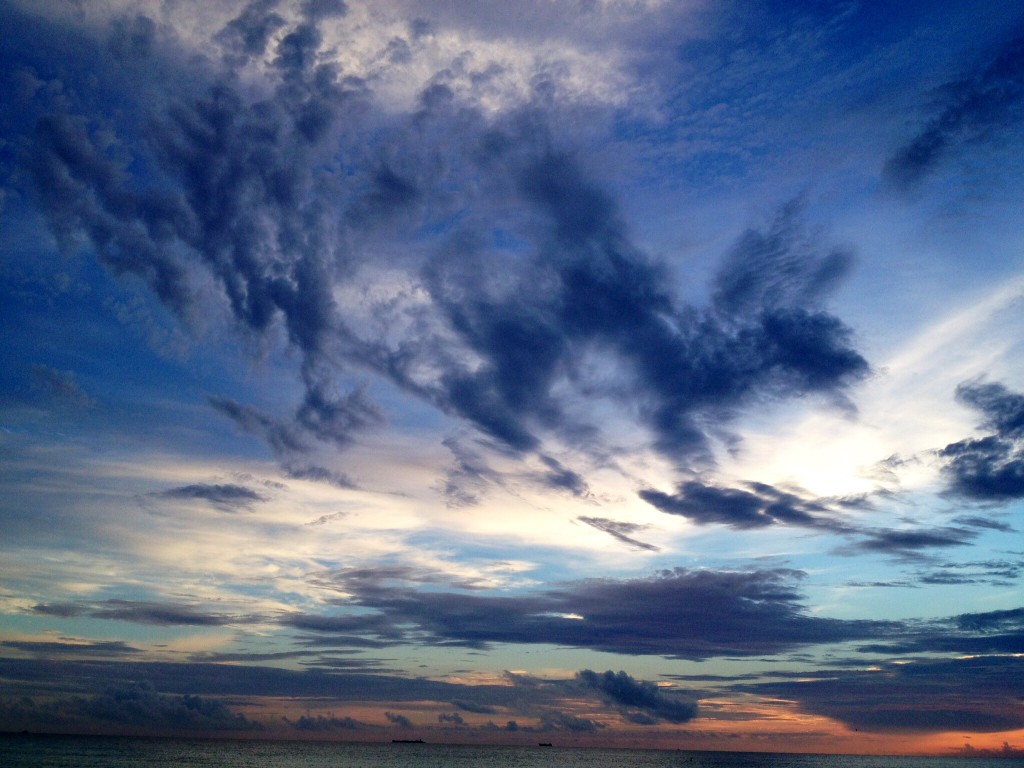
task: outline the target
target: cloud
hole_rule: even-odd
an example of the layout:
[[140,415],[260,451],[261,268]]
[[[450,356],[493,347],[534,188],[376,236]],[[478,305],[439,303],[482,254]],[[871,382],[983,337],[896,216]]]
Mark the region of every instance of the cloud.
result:
[[392,724],[400,728],[406,729],[415,727],[412,722],[408,717],[399,713],[385,712],[386,719]]
[[652,724],[661,720],[677,724],[689,721],[697,715],[697,707],[696,702],[661,693],[657,687],[651,683],[636,680],[623,671],[615,673],[610,670],[600,673],[586,669],[577,673],[576,678],[585,686],[595,690],[622,709],[624,715],[635,719],[635,711],[639,710],[652,718]]
[[836,620],[812,616],[803,611],[796,585],[801,573],[783,569],[742,572],[676,569],[645,578],[622,581],[598,578],[568,583],[518,597],[491,596],[434,590],[425,591],[365,574],[357,578],[339,574],[340,585],[351,596],[350,603],[368,612],[337,617],[297,614],[285,618],[286,624],[316,632],[337,633],[348,642],[351,635],[387,645],[414,642],[482,648],[491,643],[553,644],[634,655],[650,654],[689,659],[770,654],[814,644],[870,638],[899,626],[889,622]]
[[972,142],[989,140],[1020,121],[1024,115],[1021,105],[1024,101],[1024,37],[1017,37],[1008,41],[985,66],[959,80],[947,82],[938,91],[934,117],[924,124],[916,135],[893,153],[883,166],[883,177],[894,186],[903,190],[918,185],[947,155],[961,151]]
[[[300,407],[300,417],[294,421],[279,420],[253,407],[241,404],[229,398],[209,396],[207,400],[214,409],[230,419],[244,431],[263,440],[281,464],[283,472],[292,479],[310,480],[348,489],[357,487],[354,481],[343,473],[331,470],[310,461],[307,457],[313,450],[311,438],[328,435],[336,445],[347,445],[350,440],[345,425],[350,429],[366,423],[355,414],[346,415],[346,406],[318,399],[315,407],[305,402]],[[307,423],[312,424],[313,429],[308,428]]]
[[110,688],[102,694],[85,701],[82,706],[85,715],[98,720],[109,721],[138,728],[167,728],[197,730],[260,730],[260,724],[248,719],[240,713],[234,713],[220,701],[192,695],[174,696],[159,695],[152,686],[145,683],[140,683],[130,687]]
[[821,679],[754,684],[742,688],[760,695],[776,696],[797,702],[804,711],[836,719],[852,728],[874,732],[936,732],[953,731],[996,732],[1024,727],[1024,714],[1019,707],[1021,659],[1007,656],[983,656],[948,660],[929,660],[898,664],[883,664],[875,671],[833,670]]
[[601,517],[581,516],[576,519],[596,529],[607,533],[616,539],[626,544],[631,548],[649,551],[661,551],[658,546],[632,538],[631,534],[646,530],[649,526],[617,521]]
[[[96,657],[100,658],[119,657],[129,658],[142,652],[139,648],[130,645],[123,641],[78,641],[74,642],[54,641],[19,641],[9,640],[0,642],[1,647],[29,653],[42,658],[63,657],[80,658]],[[46,613],[44,610],[35,612]]]
[[969,545],[976,536],[976,532],[967,528],[946,527],[940,528],[909,530],[898,529],[894,530],[886,530],[864,531],[863,538],[842,548],[841,552],[848,553],[852,551],[879,553],[912,560],[922,557],[921,553],[930,550]]
[[318,732],[341,730],[345,731],[366,729],[376,727],[357,720],[351,717],[318,716],[303,715],[291,724],[297,731]]
[[215,36],[215,40],[222,45],[229,60],[237,64],[242,63],[251,58],[263,55],[273,34],[286,24],[285,19],[271,10],[278,4],[277,0],[253,0],[243,8],[241,13],[233,19]]
[[962,515],[952,519],[952,522],[959,525],[981,529],[997,531],[1007,533],[1013,532],[1015,529],[1011,526],[998,520],[975,515]]
[[31,610],[35,613],[64,618],[68,618],[78,616],[82,614],[85,609],[80,604],[72,603],[50,603],[34,605]]
[[889,643],[880,643],[859,647],[862,652],[893,654],[922,653],[949,653],[969,655],[1004,654],[1024,654],[1024,608],[1015,608],[981,613],[969,613],[915,625],[908,624],[902,636],[896,637]]
[[944,584],[948,585],[971,584],[986,584],[1003,587],[1010,586],[1019,581],[1024,572],[1024,562],[1001,559],[991,560],[941,563],[936,565],[932,569],[917,576],[918,581],[923,584]]
[[[461,338],[485,363],[473,373],[448,374],[443,380],[448,407],[476,424],[482,431],[522,452],[537,447],[536,427],[553,428],[567,434],[588,434],[585,426],[571,421],[553,392],[555,383],[577,371],[582,354],[593,349],[610,355],[634,388],[602,393],[642,403],[639,416],[654,434],[655,446],[680,463],[707,454],[708,443],[699,421],[704,418],[724,418],[731,410],[760,395],[795,396],[819,391],[839,397],[842,390],[868,372],[866,361],[849,346],[849,329],[813,305],[843,270],[836,255],[808,256],[808,237],[794,242],[800,228],[795,210],[784,214],[788,226],[771,234],[772,259],[788,259],[787,289],[738,289],[712,311],[678,305],[664,269],[632,246],[612,199],[586,179],[583,169],[567,155],[553,155],[535,160],[528,157],[511,170],[519,180],[518,194],[548,222],[532,235],[544,260],[535,261],[529,280],[541,288],[528,290],[514,278],[505,295],[467,301],[464,263],[450,275],[436,266],[431,274],[431,292]],[[723,269],[722,278],[751,268],[738,249]]]
[[639,497],[664,513],[683,516],[700,525],[719,523],[737,529],[755,529],[779,524],[813,528],[842,533],[850,533],[856,530],[853,526],[836,519],[837,509],[843,507],[850,500],[825,498],[808,498],[761,483],[748,483],[746,488],[724,488],[693,480],[679,483],[675,495],[651,489],[643,489],[638,492]]
[[766,483],[748,482],[745,488],[725,488],[690,479],[679,484],[674,495],[651,489],[643,489],[638,492],[639,497],[664,513],[682,516],[700,525],[719,524],[741,530],[759,529],[779,525],[797,526],[844,536],[852,540],[835,550],[837,554],[878,553],[906,560],[922,559],[928,550],[970,545],[977,536],[977,526],[963,527],[950,526],[921,529],[879,529],[844,520],[843,516],[852,509],[872,507],[870,495],[851,497],[806,497],[793,490],[782,490]]
[[753,314],[776,307],[812,307],[820,304],[848,273],[854,259],[849,249],[834,247],[824,250],[817,238],[807,231],[801,220],[804,204],[803,200],[795,199],[781,206],[766,231],[748,229],[728,251],[714,280],[713,303],[723,313],[732,316]]
[[186,626],[219,626],[240,622],[251,621],[251,617],[235,616],[201,610],[192,605],[165,602],[110,599],[89,606],[86,610],[88,615],[94,618],[125,621],[136,623],[165,626],[181,625]]
[[583,477],[576,472],[564,466],[554,458],[546,455],[541,455],[541,460],[549,470],[539,477],[541,484],[552,490],[564,491],[579,498],[586,498],[589,494],[589,489]]
[[192,484],[168,489],[151,495],[162,498],[176,500],[203,500],[220,509],[230,511],[240,508],[248,508],[254,503],[268,501],[266,497],[247,487],[234,484]]
[[997,758],[1024,758],[1024,748],[1017,748],[1004,741],[1000,749],[982,748],[976,748],[968,743],[963,746],[960,751],[960,755],[966,757]]
[[41,654],[38,658],[0,658],[5,682],[5,694],[12,696],[34,691],[40,680],[60,679],[66,690],[88,694],[102,693],[108,686],[126,686],[141,680],[149,680],[156,689],[169,694],[232,697],[248,696],[307,697],[346,701],[410,702],[460,700],[495,707],[510,706],[523,693],[508,685],[465,685],[397,675],[315,669],[297,670],[261,665],[197,662],[188,663],[121,660],[78,660]]
[[603,723],[587,718],[560,711],[545,711],[540,714],[540,727],[535,730],[546,731],[551,730],[581,733],[592,733],[607,726]]
[[981,426],[994,432],[982,438],[968,438],[948,445],[937,454],[946,461],[943,470],[946,476],[950,494],[973,501],[1004,502],[1024,497],[1024,395],[1012,392],[1000,383],[986,383],[976,380],[960,384],[955,393],[959,402],[981,413],[985,417]]
[[14,704],[0,703],[0,715],[6,725],[12,728],[67,727],[84,728],[88,731],[102,731],[113,726],[119,731],[126,727],[136,732],[170,731],[191,732],[226,731],[250,731],[263,729],[261,724],[233,711],[219,700],[186,694],[177,696],[158,693],[150,683],[144,681],[108,686],[102,692],[84,697],[58,697],[39,704],[30,698],[23,698]]
[[469,701],[459,700],[453,700],[451,703],[459,709],[468,712],[479,714],[494,714],[497,710],[493,707]]
[[[209,397],[212,407],[267,443],[286,471],[346,486],[352,481],[307,458],[316,445],[345,449],[357,432],[381,426],[384,417],[361,388],[339,396],[335,379],[355,368],[387,380],[517,454],[535,453],[547,467],[539,482],[581,497],[589,493],[585,478],[544,450],[548,437],[600,453],[600,430],[583,407],[591,399],[612,398],[647,429],[655,448],[681,466],[711,459],[709,430],[752,402],[817,394],[845,403],[845,391],[869,372],[866,360],[853,348],[852,331],[822,305],[848,267],[851,257],[803,225],[800,202],[786,203],[765,231],[748,230],[728,252],[715,280],[715,302],[703,309],[680,300],[671,271],[635,246],[613,196],[593,179],[583,155],[565,146],[558,103],[531,100],[496,115],[458,103],[443,78],[423,88],[415,111],[390,116],[368,83],[345,76],[331,58],[316,21],[344,6],[309,5],[302,20],[290,20],[271,2],[253,0],[213,38],[227,59],[200,67],[164,54],[154,64],[160,97],[123,107],[146,127],[143,141],[130,141],[131,120],[116,122],[100,98],[39,106],[29,165],[39,203],[55,232],[87,242],[112,272],[140,277],[179,318],[218,318],[269,348],[284,337],[296,352],[304,393],[291,418],[281,418],[224,397]],[[356,288],[378,268],[401,270],[417,300],[373,304]],[[239,68],[264,59],[263,88],[243,89]],[[471,503],[477,495],[466,475],[449,484],[452,503]],[[588,374],[585,362],[597,354],[609,362],[615,383]],[[116,153],[101,144],[112,136],[119,140]]]
[[94,406],[95,402],[80,386],[77,382],[73,372],[57,370],[41,364],[33,364],[31,367],[32,387],[55,399],[66,402],[81,408],[86,408]]

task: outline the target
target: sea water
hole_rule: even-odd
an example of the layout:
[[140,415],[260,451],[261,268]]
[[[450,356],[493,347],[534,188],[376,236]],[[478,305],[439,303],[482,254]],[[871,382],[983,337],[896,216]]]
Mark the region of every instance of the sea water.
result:
[[164,738],[159,739],[75,736],[0,736],[0,765],[4,768],[438,768],[1004,768],[1015,761],[985,758],[891,757],[616,749],[594,749],[551,747],[505,747],[420,744],[363,744],[285,741],[241,741]]

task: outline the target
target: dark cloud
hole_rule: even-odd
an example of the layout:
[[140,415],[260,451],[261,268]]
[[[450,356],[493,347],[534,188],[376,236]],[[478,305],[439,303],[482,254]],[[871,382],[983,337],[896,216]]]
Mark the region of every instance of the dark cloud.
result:
[[35,655],[41,657],[96,657],[100,658],[119,657],[130,657],[143,651],[122,641],[80,641],[74,642],[52,641],[15,641],[0,641],[0,647],[11,649]]
[[150,237],[150,230],[162,226],[161,218],[179,216],[176,201],[159,197],[156,193],[135,193],[124,168],[124,158],[114,158],[100,145],[110,138],[95,127],[89,119],[76,115],[51,112],[39,116],[35,124],[30,153],[26,158],[37,199],[58,237],[68,244],[85,237],[102,261],[115,274],[137,276],[147,284],[159,299],[183,317],[188,317],[193,300],[185,267],[158,239]]
[[213,506],[227,510],[250,507],[254,503],[268,501],[266,497],[247,487],[234,484],[192,484],[168,489],[151,495],[158,497],[177,500],[200,500],[209,502]]
[[658,546],[635,539],[631,535],[649,528],[648,526],[613,520],[601,517],[581,516],[577,520],[596,529],[607,533],[616,539],[626,544],[631,548],[649,551],[661,551]]
[[1019,759],[1024,758],[1024,748],[1018,748],[1004,741],[1001,747],[997,749],[985,748],[976,748],[968,743],[964,744],[959,753],[962,756],[967,757],[990,758],[1015,758]]
[[246,406],[228,398],[216,397],[211,396],[207,398],[211,406],[220,413],[233,421],[246,432],[263,439],[277,456],[287,456],[306,453],[311,449],[295,425],[278,421],[250,406]]
[[47,729],[71,727],[89,732],[102,731],[113,726],[119,733],[127,729],[140,733],[175,731],[186,732],[233,731],[259,731],[263,726],[230,709],[220,700],[191,695],[167,695],[158,693],[149,682],[133,682],[121,685],[109,685],[101,692],[86,697],[48,698],[44,703],[25,697],[12,704],[0,701],[0,717],[8,728]]
[[663,693],[652,683],[636,680],[623,671],[616,673],[610,670],[600,674],[588,669],[577,672],[577,679],[584,685],[597,691],[608,700],[620,707],[636,723],[635,711],[638,710],[651,718],[651,725],[661,720],[677,724],[689,721],[697,715],[697,706],[694,701],[670,694]]
[[492,485],[504,486],[504,478],[488,464],[484,447],[478,443],[473,444],[459,436],[451,435],[442,440],[442,445],[452,453],[452,461],[436,489],[444,496],[447,506],[455,508],[462,507],[471,507],[477,505]]
[[[473,374],[448,375],[444,399],[452,409],[518,451],[537,447],[536,427],[555,428],[571,433],[581,428],[570,421],[552,392],[556,380],[575,371],[579,356],[589,349],[612,354],[635,384],[627,397],[644,404],[639,414],[654,434],[656,447],[679,461],[708,453],[701,419],[718,417],[758,396],[820,392],[836,395],[867,372],[867,364],[849,345],[850,331],[831,315],[795,302],[815,300],[834,280],[823,273],[842,273],[834,255],[809,259],[805,242],[794,252],[793,233],[800,230],[793,212],[786,213],[787,229],[771,235],[773,259],[787,258],[791,262],[785,290],[760,289],[758,312],[734,298],[707,312],[677,305],[665,270],[632,247],[611,200],[584,177],[582,169],[566,155],[555,155],[528,162],[518,171],[520,195],[550,221],[549,229],[535,234],[541,259],[533,265],[529,290],[514,283],[507,297],[465,299],[464,273],[431,272],[432,293],[465,343],[487,362]],[[757,268],[746,263],[758,255],[739,251],[723,270],[721,279],[735,271]],[[623,390],[606,393],[624,397]]]
[[543,643],[637,655],[651,654],[690,659],[770,654],[814,644],[869,638],[896,626],[888,622],[836,620],[811,616],[803,611],[796,585],[799,572],[778,569],[748,572],[693,571],[678,569],[643,579],[626,580],[596,579],[566,584],[519,597],[497,597],[436,590],[424,591],[367,572],[358,578],[338,573],[339,586],[352,596],[349,603],[371,612],[337,617],[296,614],[286,618],[287,624],[316,632],[364,635],[371,641],[388,644],[412,642],[482,648],[491,643]]
[[766,231],[750,230],[744,233],[728,252],[716,277],[712,301],[718,309],[729,316],[740,316],[754,314],[776,307],[815,306],[834,289],[850,270],[853,257],[847,249],[833,248],[823,252],[821,244],[807,232],[801,221],[803,202],[795,199],[782,206]]
[[383,419],[381,412],[366,396],[365,389],[360,388],[342,397],[333,397],[326,392],[320,384],[308,388],[302,403],[296,413],[296,421],[319,440],[332,443],[341,448],[347,447],[351,442],[353,432],[381,423]]
[[971,631],[981,630],[986,631],[995,631],[1009,629],[1024,630],[1024,608],[1017,608],[1013,609],[993,611],[983,613],[965,614],[955,617],[956,624],[961,629]]
[[872,495],[852,497],[810,497],[797,490],[785,490],[763,483],[747,483],[745,488],[723,488],[695,480],[679,483],[674,495],[651,489],[642,489],[637,493],[641,498],[664,513],[682,516],[700,525],[719,524],[736,529],[755,529],[778,525],[796,526],[841,535],[852,540],[835,550],[837,554],[877,553],[904,560],[924,559],[930,550],[970,545],[977,536],[976,526],[968,527],[949,526],[924,529],[878,529],[847,521],[843,518],[851,510],[873,508]]
[[456,727],[465,725],[465,719],[457,712],[453,712],[451,713],[442,713],[438,715],[438,722],[444,724],[451,724],[456,726]]
[[67,618],[78,616],[82,614],[84,610],[82,605],[74,603],[50,603],[48,604],[38,604],[32,607],[32,612],[45,615]]
[[844,547],[840,552],[873,552],[912,560],[923,556],[929,550],[969,545],[976,536],[976,532],[965,528],[946,527],[941,528],[910,530],[887,530],[865,531],[861,539]]
[[321,395],[316,396],[308,395],[306,400],[299,408],[296,421],[288,421],[275,418],[251,406],[244,405],[228,398],[210,396],[206,399],[214,409],[231,420],[244,431],[263,440],[281,464],[283,472],[290,478],[320,482],[346,489],[357,488],[356,483],[344,473],[333,471],[310,461],[307,457],[313,450],[312,440],[316,438],[331,440],[336,446],[345,446],[350,442],[349,431],[372,421],[368,414],[377,412],[359,394],[351,404],[346,398],[339,401],[324,400]]
[[493,707],[469,701],[459,700],[453,700],[451,703],[459,709],[463,711],[479,714],[494,714],[497,710]]
[[341,0],[303,0],[301,10],[304,16],[313,20],[336,17],[345,15],[348,9],[346,3]]
[[135,59],[142,59],[149,56],[153,47],[156,35],[156,25],[151,19],[143,15],[139,14],[131,18],[120,18],[113,21],[110,35],[108,39],[108,46],[111,53],[117,61],[126,62]]
[[399,713],[385,712],[386,719],[392,724],[400,728],[406,729],[414,727],[412,721],[406,716]]
[[1009,656],[983,656],[963,659],[886,664],[876,671],[834,670],[827,678],[767,683],[745,686],[750,692],[793,700],[805,711],[839,720],[852,728],[874,732],[933,731],[994,732],[1021,728],[1024,723],[1019,697],[1024,696],[1022,659]]
[[589,489],[584,479],[576,472],[564,466],[552,456],[541,455],[541,460],[548,469],[540,478],[542,484],[553,490],[569,492],[573,496],[583,498],[589,496]]
[[981,413],[984,417],[982,428],[993,430],[993,434],[978,438],[968,438],[948,445],[939,451],[939,456],[946,460],[944,471],[952,494],[966,499],[978,501],[1002,502],[1024,497],[1024,395],[1010,391],[1002,384],[971,381],[957,386],[956,397],[959,402]]
[[141,601],[111,599],[92,605],[88,611],[88,615],[95,618],[125,621],[136,623],[169,626],[179,625],[188,626],[219,626],[248,620],[244,617],[210,612],[198,609],[194,606],[167,602]]
[[883,174],[887,181],[898,188],[907,189],[919,184],[947,155],[961,151],[972,142],[987,140],[1019,122],[1024,115],[1024,37],[1016,37],[1005,44],[990,62],[962,79],[945,84],[939,91],[934,115],[913,138],[897,150],[885,163]]
[[100,695],[87,700],[83,704],[84,714],[97,720],[110,721],[135,728],[169,728],[187,730],[260,730],[260,724],[250,720],[240,713],[234,713],[220,701],[192,695],[174,696],[159,695],[150,684],[140,683],[133,686],[117,688],[112,687]]
[[[454,103],[452,91],[439,81],[424,90],[416,113],[385,119],[370,90],[322,60],[318,20],[344,12],[344,3],[308,2],[301,22],[289,23],[268,0],[253,0],[215,36],[226,57],[223,69],[160,60],[160,97],[128,104],[116,115],[131,114],[142,127],[142,139],[126,137],[140,126],[112,115],[102,102],[40,108],[27,161],[38,202],[56,232],[89,245],[112,272],[140,277],[179,318],[228,316],[236,329],[272,345],[282,334],[297,352],[305,395],[291,418],[279,418],[223,397],[209,398],[212,405],[246,431],[266,441],[284,467],[298,473],[315,465],[303,458],[317,443],[345,448],[356,431],[379,426],[382,416],[361,390],[338,396],[333,378],[350,368],[370,371],[471,426],[513,453],[537,452],[549,470],[537,478],[543,485],[585,497],[586,479],[541,450],[547,434],[600,454],[599,429],[578,404],[589,397],[612,397],[649,430],[656,448],[682,466],[711,457],[707,430],[744,406],[767,399],[820,394],[842,402],[846,389],[867,374],[868,364],[853,348],[851,331],[821,304],[848,267],[849,256],[803,226],[799,203],[788,203],[764,232],[748,230],[728,253],[718,274],[713,305],[702,309],[679,301],[674,274],[634,246],[613,198],[591,179],[582,156],[561,145],[557,107],[535,105],[494,118]],[[334,296],[378,250],[409,253],[390,260],[425,289],[430,302],[418,309],[374,307],[374,321],[402,320],[403,333],[361,336],[348,309]],[[242,87],[237,68],[256,57],[273,62],[267,89],[257,94]],[[597,353],[616,369],[614,385],[586,373],[585,360]],[[469,473],[449,483],[449,498],[466,505],[476,497]],[[125,138],[110,150],[110,136]],[[343,475],[326,479],[345,486]]]
[[295,670],[263,665],[198,662],[194,663],[142,662],[127,660],[74,660],[66,654],[57,657],[41,653],[38,658],[0,658],[0,672],[5,682],[5,695],[18,696],[50,691],[50,681],[60,679],[66,691],[88,695],[100,694],[109,686],[129,686],[140,680],[149,680],[157,690],[167,694],[224,697],[259,696],[313,698],[359,702],[376,701],[380,702],[461,701],[492,707],[507,707],[523,697],[522,690],[509,685],[463,685],[395,675],[317,669]]
[[592,733],[606,727],[604,723],[587,718],[577,716],[570,713],[558,711],[545,711],[540,714],[540,725],[538,729],[523,729],[519,728],[515,730],[564,731],[579,733]]
[[261,56],[265,51],[272,35],[286,23],[283,17],[272,11],[278,4],[278,0],[252,0],[243,9],[239,16],[233,19],[214,38],[225,48],[226,52],[243,61],[252,57]]
[[310,480],[331,485],[341,489],[349,490],[359,488],[358,484],[347,475],[343,473],[330,470],[324,467],[314,464],[296,464],[290,462],[281,467],[288,477],[301,480]]
[[1004,587],[1014,585],[1024,574],[1024,562],[1000,559],[994,560],[959,562],[950,562],[937,564],[929,571],[919,574],[917,578],[922,584],[985,584]]
[[295,730],[307,732],[320,732],[341,730],[346,731],[366,729],[376,727],[348,717],[339,718],[332,716],[319,715],[315,716],[303,715],[291,723]]
[[852,532],[855,528],[836,519],[835,507],[843,507],[842,499],[808,498],[761,483],[748,483],[746,488],[723,488],[693,480],[680,483],[674,495],[651,489],[643,489],[637,495],[664,513],[683,516],[699,524],[721,524],[738,529],[762,528],[778,524],[815,528],[837,532]]

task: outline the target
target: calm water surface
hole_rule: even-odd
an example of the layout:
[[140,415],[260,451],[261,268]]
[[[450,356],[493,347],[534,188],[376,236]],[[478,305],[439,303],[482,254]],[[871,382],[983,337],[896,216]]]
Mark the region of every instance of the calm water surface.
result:
[[693,752],[518,747],[453,746],[424,744],[357,744],[94,737],[17,736],[0,738],[0,765],[4,768],[170,768],[208,766],[212,768],[1006,768],[1017,761],[986,759],[807,755],[785,755],[761,753]]

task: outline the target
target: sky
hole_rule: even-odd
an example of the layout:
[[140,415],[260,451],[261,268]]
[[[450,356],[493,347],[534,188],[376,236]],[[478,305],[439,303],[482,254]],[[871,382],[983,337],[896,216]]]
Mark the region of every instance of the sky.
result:
[[901,3],[608,0],[438,2],[434,0],[10,0],[0,5],[0,715],[3,730],[292,738],[828,752],[1020,754],[1024,746],[1024,14],[1018,2]]

